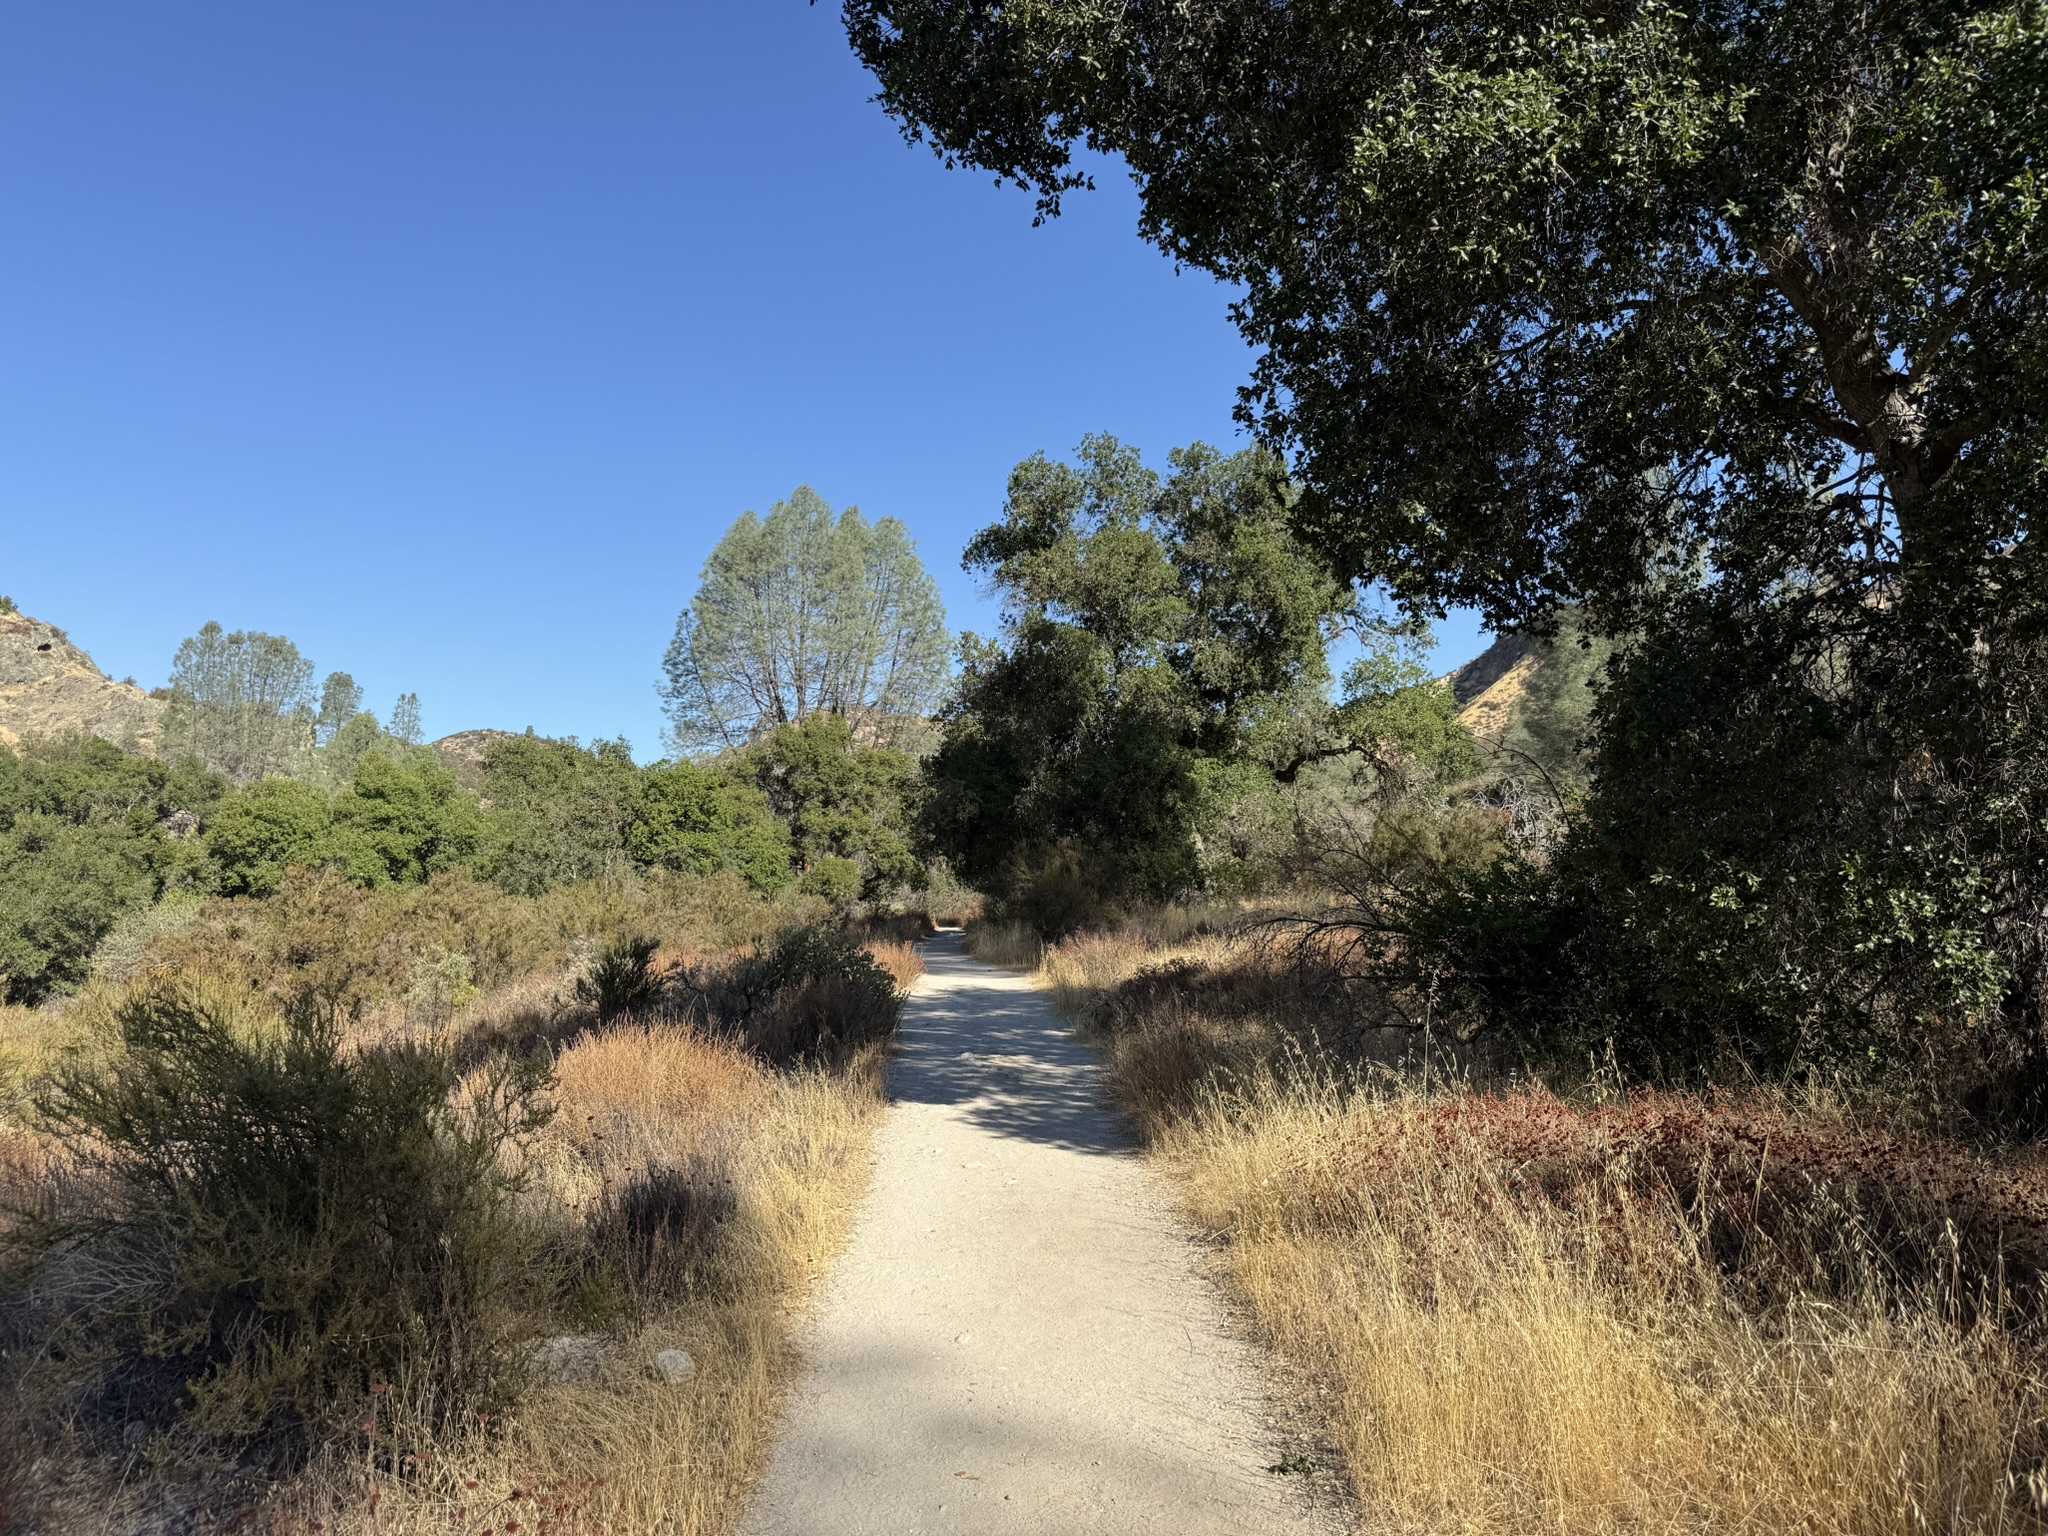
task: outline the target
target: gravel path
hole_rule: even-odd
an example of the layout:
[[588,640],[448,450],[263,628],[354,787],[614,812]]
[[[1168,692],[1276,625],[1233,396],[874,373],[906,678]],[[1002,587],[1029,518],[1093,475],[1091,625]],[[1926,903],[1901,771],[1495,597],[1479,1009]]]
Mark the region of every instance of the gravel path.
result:
[[743,1532],[747,1536],[897,1536],[921,1532],[1032,1533],[1036,1536],[1323,1532],[1339,1525],[1312,1507],[1301,1479],[1268,1471],[1287,1455],[1269,1431],[1251,1353],[1228,1332],[1222,1306],[1123,1124],[1100,1100],[1097,1068],[1027,980],[970,960],[950,933],[924,946],[929,971],[905,1009],[902,1050],[890,1073],[893,1105],[878,1135],[874,1184],[807,1343],[807,1365]]

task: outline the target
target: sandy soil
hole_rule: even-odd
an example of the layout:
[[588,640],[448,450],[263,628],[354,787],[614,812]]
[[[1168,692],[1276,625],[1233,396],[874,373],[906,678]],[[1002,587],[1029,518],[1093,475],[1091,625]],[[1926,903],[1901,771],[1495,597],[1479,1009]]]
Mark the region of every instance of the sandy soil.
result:
[[892,1107],[878,1138],[875,1184],[806,1343],[807,1367],[743,1531],[748,1536],[858,1536],[905,1533],[1267,1533],[1336,1531],[1346,1524],[1282,1466],[1291,1452],[1272,1425],[1253,1353],[1229,1331],[1227,1311],[1121,1120],[1101,1101],[1097,1066],[1026,980],[967,959],[956,936],[943,935],[925,947],[930,970],[904,1012],[903,1049],[891,1072]]

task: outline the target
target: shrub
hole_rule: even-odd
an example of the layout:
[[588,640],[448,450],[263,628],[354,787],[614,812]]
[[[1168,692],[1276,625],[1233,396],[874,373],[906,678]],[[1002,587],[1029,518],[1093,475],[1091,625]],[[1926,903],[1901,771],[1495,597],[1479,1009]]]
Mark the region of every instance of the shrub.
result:
[[638,1015],[648,1012],[659,1000],[663,990],[662,978],[651,968],[660,941],[644,936],[623,936],[613,941],[598,956],[587,974],[576,982],[577,998],[594,1007],[602,1023],[623,1015]]
[[1001,903],[1000,916],[1024,923],[1047,941],[1056,941],[1083,928],[1105,925],[1117,915],[1105,896],[1114,878],[1101,861],[1070,842],[1036,850],[1016,861],[1006,882],[1007,892]]
[[696,1004],[713,1027],[736,1034],[749,1048],[776,1066],[807,1060],[842,1061],[859,1048],[888,1039],[895,1027],[900,997],[896,981],[854,937],[832,927],[807,926],[788,930],[770,948],[687,978]]
[[274,777],[255,782],[226,797],[213,812],[205,843],[217,863],[219,887],[224,894],[266,896],[277,892],[286,867],[316,867],[329,858],[333,815],[326,795],[317,788],[288,778]]
[[641,862],[702,876],[728,870],[741,876],[758,892],[772,892],[786,888],[791,878],[791,842],[788,827],[776,818],[759,788],[689,763],[672,763],[647,770],[638,817],[627,833],[627,848]]
[[863,882],[859,866],[850,859],[830,856],[820,859],[805,873],[798,887],[803,894],[817,896],[843,910],[859,899]]
[[513,1208],[522,1183],[505,1154],[545,1123],[546,1069],[532,1062],[501,1062],[476,1075],[464,1092],[445,1052],[411,1043],[344,1051],[332,1013],[301,1005],[282,1021],[248,1025],[183,991],[159,988],[131,999],[116,1012],[123,1052],[110,1062],[63,1067],[38,1087],[38,1110],[117,1196],[108,1214],[30,1222],[29,1233],[69,1329],[114,1358],[125,1417],[182,1421],[201,1438],[273,1438],[330,1424],[341,1404],[382,1387],[431,1421],[446,1422],[502,1401],[518,1384],[517,1344],[544,1291],[536,1239]]

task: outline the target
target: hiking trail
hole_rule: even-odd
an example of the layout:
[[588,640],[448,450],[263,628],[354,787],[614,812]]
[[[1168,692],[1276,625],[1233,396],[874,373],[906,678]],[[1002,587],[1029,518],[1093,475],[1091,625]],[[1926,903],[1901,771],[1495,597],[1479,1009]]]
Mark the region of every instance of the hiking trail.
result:
[[1100,1068],[1028,979],[974,961],[951,932],[923,945],[928,970],[904,1008],[900,1049],[888,1072],[892,1104],[876,1136],[874,1181],[804,1340],[805,1360],[742,1536],[904,1536],[921,1532],[1032,1533],[1036,1536],[1336,1532],[1343,1524],[1300,1478],[1276,1473],[1288,1452],[1270,1423],[1253,1351],[1229,1330],[1226,1309],[1127,1125],[1100,1097]]

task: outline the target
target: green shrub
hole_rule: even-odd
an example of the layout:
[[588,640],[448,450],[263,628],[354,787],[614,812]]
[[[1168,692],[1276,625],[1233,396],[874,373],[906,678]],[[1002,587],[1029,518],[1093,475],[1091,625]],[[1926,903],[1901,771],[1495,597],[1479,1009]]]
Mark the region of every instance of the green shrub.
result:
[[894,1032],[900,1003],[894,979],[854,937],[834,927],[810,926],[789,929],[771,946],[725,964],[684,975],[698,1009],[713,1027],[735,1034],[764,1059],[780,1067],[803,1061],[841,1061],[862,1047],[886,1040]]
[[600,1021],[646,1013],[659,1002],[663,989],[663,979],[650,968],[660,942],[650,937],[628,935],[616,939],[601,951],[585,976],[578,979],[575,990],[579,999],[595,1007]]
[[659,765],[647,771],[637,819],[627,831],[627,847],[635,860],[682,873],[708,877],[723,870],[736,873],[757,891],[770,893],[787,888],[791,877],[792,846],[788,827],[775,816],[765,795],[754,785],[733,781],[729,776],[684,762]]
[[479,875],[511,893],[533,895],[565,882],[598,877],[624,861],[626,830],[635,821],[642,794],[642,778],[624,742],[599,742],[587,750],[575,742],[527,736],[495,738],[484,751],[481,792],[488,809],[481,814],[482,837],[476,866]]
[[146,907],[167,891],[192,885],[201,862],[199,844],[173,830],[205,818],[226,787],[190,764],[175,767],[147,759],[129,758],[110,743],[87,738],[27,742],[19,753],[0,749],[0,1001],[35,1002],[79,984],[88,972],[92,952],[125,914]]
[[546,1295],[537,1241],[513,1207],[521,1185],[505,1154],[546,1122],[544,1066],[502,1061],[463,1084],[445,1052],[413,1043],[344,1050],[331,1013],[298,1007],[283,1021],[246,1026],[186,992],[165,989],[134,997],[116,1013],[123,1050],[110,1061],[71,1064],[40,1084],[36,1104],[50,1131],[69,1139],[116,1195],[111,1211],[88,1219],[32,1223],[32,1236],[83,1357],[114,1360],[125,1417],[172,1421],[205,1440],[271,1439],[319,1432],[378,1386],[431,1422],[458,1420],[503,1401],[519,1384],[519,1346]]
[[804,875],[799,885],[800,893],[817,896],[841,909],[851,906],[860,896],[863,884],[860,867],[850,859],[828,856],[819,859]]
[[226,797],[212,814],[205,844],[217,863],[219,889],[226,895],[268,896],[277,892],[287,867],[316,868],[331,856],[333,815],[327,795],[314,786],[275,776],[252,783]]

